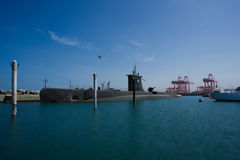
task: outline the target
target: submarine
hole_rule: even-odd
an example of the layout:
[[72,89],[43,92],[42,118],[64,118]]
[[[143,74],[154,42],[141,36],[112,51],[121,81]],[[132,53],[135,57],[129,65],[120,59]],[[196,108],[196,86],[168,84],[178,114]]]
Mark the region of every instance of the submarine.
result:
[[[115,101],[128,100],[132,100],[133,89],[135,89],[136,100],[155,99],[177,97],[177,95],[171,94],[162,94],[148,91],[148,92],[144,91],[142,84],[142,76],[138,73],[136,71],[136,66],[134,66],[132,73],[127,75],[128,79],[128,91],[123,91],[116,89],[108,87],[107,89],[103,90],[101,90],[98,86],[97,95],[98,101]],[[84,102],[93,101],[94,95],[93,91],[94,92],[92,88],[86,89],[71,89],[51,88],[43,88],[40,92],[40,102],[56,103],[63,102]]]

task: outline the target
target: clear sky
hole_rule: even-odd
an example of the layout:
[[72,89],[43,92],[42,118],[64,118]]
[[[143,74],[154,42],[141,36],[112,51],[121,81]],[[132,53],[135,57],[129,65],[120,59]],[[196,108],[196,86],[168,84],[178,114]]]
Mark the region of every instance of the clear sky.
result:
[[[48,87],[68,88],[70,79],[73,86],[82,87],[92,86],[92,73],[97,72],[99,84],[104,81],[111,81],[111,86],[120,89],[127,88],[127,74],[131,72],[135,63],[138,71],[146,81],[142,81],[145,89],[150,86],[156,86],[158,90],[163,90],[167,87],[171,86],[170,82],[178,77],[187,75],[194,83],[192,90],[198,85],[203,85],[202,78],[212,73],[221,87],[228,88],[240,86],[240,73],[239,69],[240,49],[240,0],[158,0],[154,1],[148,0],[99,0],[43,1],[26,1],[0,0],[0,89],[11,89],[11,69],[9,63],[15,59],[19,62],[18,83],[18,88],[29,89],[41,89],[43,85],[43,79],[48,78]],[[97,59],[100,54],[102,59]]]

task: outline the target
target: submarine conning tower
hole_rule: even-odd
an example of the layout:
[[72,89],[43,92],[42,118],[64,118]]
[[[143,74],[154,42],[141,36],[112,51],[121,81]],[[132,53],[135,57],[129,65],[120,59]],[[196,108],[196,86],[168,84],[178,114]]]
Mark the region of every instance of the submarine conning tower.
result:
[[132,74],[127,75],[128,77],[128,91],[133,91],[133,85],[134,83],[132,82],[135,82],[135,91],[144,91],[142,85],[142,76],[138,75],[140,74],[136,72],[136,66],[134,66]]

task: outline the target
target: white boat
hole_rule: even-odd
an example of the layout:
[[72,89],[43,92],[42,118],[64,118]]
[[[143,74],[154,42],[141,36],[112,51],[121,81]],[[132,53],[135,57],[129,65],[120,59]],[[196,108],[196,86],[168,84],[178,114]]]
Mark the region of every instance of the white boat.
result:
[[240,87],[237,88],[237,89],[225,91],[221,89],[215,89],[211,94],[212,99],[215,99],[217,101],[240,101]]

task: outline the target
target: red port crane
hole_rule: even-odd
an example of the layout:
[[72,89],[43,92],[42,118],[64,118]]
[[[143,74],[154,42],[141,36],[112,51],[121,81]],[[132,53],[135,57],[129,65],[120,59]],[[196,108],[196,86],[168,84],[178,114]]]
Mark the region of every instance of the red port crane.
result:
[[204,86],[198,86],[197,88],[197,92],[201,94],[206,94],[211,92],[216,88],[216,84],[217,82],[214,78],[212,74],[210,74],[209,73],[208,78],[203,78]]
[[188,76],[184,76],[183,80],[182,77],[178,77],[178,80],[170,82],[172,83],[174,87],[170,87],[165,90],[168,92],[182,94],[190,94],[190,84],[194,84],[189,80]]

